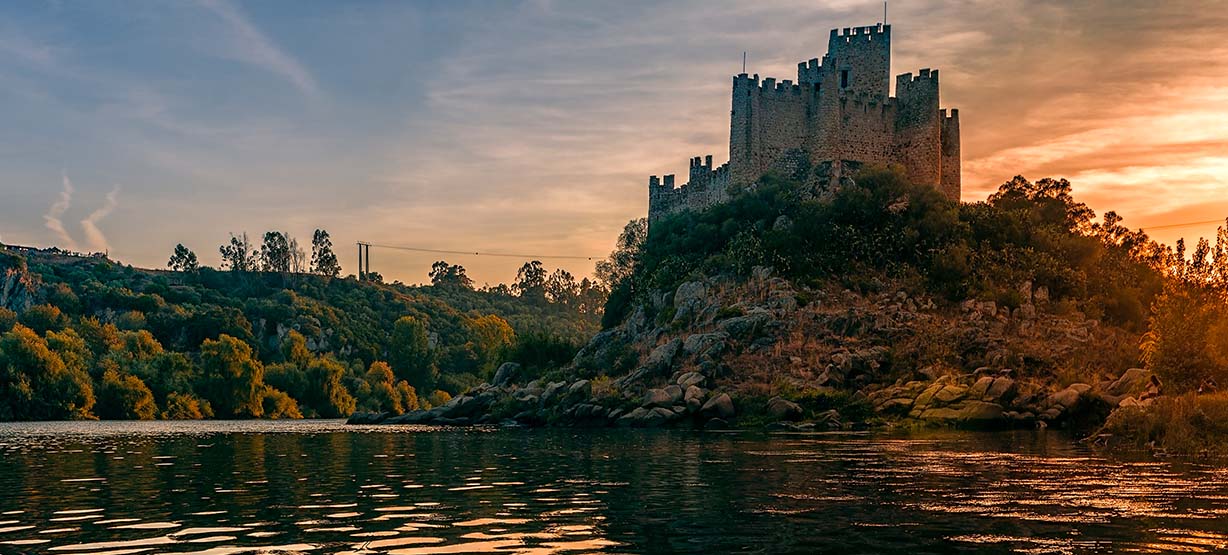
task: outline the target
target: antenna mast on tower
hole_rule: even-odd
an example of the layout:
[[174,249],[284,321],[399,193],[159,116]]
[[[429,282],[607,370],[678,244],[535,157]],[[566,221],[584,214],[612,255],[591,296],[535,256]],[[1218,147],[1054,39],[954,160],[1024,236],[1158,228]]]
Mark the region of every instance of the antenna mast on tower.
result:
[[743,56],[742,73],[745,74],[746,72],[746,67],[747,53],[748,52],[744,51]]
[[885,26],[887,23],[887,6],[888,2],[885,0],[884,3],[883,25]]

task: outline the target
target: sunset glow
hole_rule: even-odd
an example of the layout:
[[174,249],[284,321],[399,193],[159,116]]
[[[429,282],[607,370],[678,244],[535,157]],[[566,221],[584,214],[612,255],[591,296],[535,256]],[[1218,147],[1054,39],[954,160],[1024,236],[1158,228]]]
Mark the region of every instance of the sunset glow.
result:
[[[11,119],[1,132],[0,241],[104,249],[128,263],[159,268],[177,241],[193,247],[209,265],[230,232],[284,230],[302,238],[319,226],[332,231],[347,272],[353,272],[355,240],[450,250],[605,256],[626,220],[645,215],[647,175],[684,172],[680,159],[714,153],[719,165],[728,152],[729,81],[748,51],[748,72],[790,79],[799,61],[822,54],[828,28],[870,24],[882,19],[882,4],[871,1],[754,3],[578,4],[556,2],[413,4],[248,4],[222,1],[136,5],[130,10],[109,10],[97,3],[0,8],[0,93]],[[889,16],[894,29],[893,74],[931,66],[942,70],[942,104],[962,112],[963,201],[979,201],[1013,175],[1066,177],[1098,213],[1115,209],[1132,228],[1221,219],[1228,214],[1228,113],[1228,16],[1216,2],[998,2],[892,3]],[[376,251],[372,266],[389,278],[418,283],[438,255]],[[521,260],[454,256],[480,284],[511,280]],[[1162,241],[1213,234],[1214,224],[1156,230]],[[61,215],[64,236],[46,223],[69,181],[74,189]],[[80,226],[115,191],[115,208],[96,220],[97,236]],[[591,262],[556,261],[579,276],[591,273]]]

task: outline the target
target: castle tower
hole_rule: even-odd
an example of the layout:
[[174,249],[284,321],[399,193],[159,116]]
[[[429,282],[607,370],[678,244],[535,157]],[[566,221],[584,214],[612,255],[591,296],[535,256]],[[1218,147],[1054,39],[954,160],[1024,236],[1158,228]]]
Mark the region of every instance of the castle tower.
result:
[[797,82],[743,73],[733,77],[730,122],[729,163],[714,170],[710,159],[692,158],[688,184],[678,187],[650,186],[650,220],[680,210],[700,209],[727,200],[727,185],[750,185],[770,171],[803,181],[819,190],[832,186],[867,164],[902,165],[911,181],[936,187],[953,200],[960,199],[960,156],[958,111],[939,110],[938,70],[922,69],[917,77],[907,73],[896,78],[897,97],[890,97],[891,25],[877,25],[830,30],[827,55],[798,64]]

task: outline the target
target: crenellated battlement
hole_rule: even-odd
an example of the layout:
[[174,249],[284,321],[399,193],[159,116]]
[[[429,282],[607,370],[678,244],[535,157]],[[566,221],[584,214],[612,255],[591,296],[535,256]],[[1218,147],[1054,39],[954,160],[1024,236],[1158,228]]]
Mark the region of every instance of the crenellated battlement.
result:
[[889,35],[891,26],[880,23],[874,26],[848,27],[841,29],[832,29],[830,32],[830,40],[840,40],[846,43],[850,43],[858,40],[869,41],[873,40],[877,37]]
[[891,97],[891,26],[881,24],[830,30],[828,53],[799,63],[796,81],[743,73],[734,76],[730,124],[729,162],[714,168],[711,155],[691,158],[687,184],[675,188],[673,176],[650,177],[649,220],[680,210],[698,210],[727,201],[733,185],[751,185],[769,171],[796,179],[819,190],[837,186],[859,168],[871,164],[897,164],[904,167],[912,181],[935,185],[951,199],[960,198],[959,111],[939,109],[939,71],[928,68],[896,76],[896,95]]

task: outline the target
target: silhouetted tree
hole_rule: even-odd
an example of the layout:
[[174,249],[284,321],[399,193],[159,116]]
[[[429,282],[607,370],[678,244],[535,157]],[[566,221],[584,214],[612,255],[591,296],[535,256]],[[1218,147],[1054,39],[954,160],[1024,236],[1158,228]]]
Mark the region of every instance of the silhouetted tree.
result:
[[330,277],[337,277],[341,273],[341,268],[336,255],[333,251],[331,239],[327,231],[317,228],[313,234],[312,242],[311,271],[317,274]]
[[245,232],[238,236],[231,234],[230,242],[218,248],[222,258],[222,268],[237,272],[250,272],[256,270],[260,255],[259,251],[251,243]]
[[606,289],[612,289],[619,283],[633,274],[638,263],[641,252],[647,239],[647,220],[643,218],[630,220],[619,235],[615,248],[605,260],[596,263],[595,272],[596,277]]
[[511,288],[521,297],[534,300],[545,299],[545,292],[544,288],[547,274],[540,261],[527,262],[518,270],[516,281]]
[[171,257],[168,262],[168,266],[172,271],[187,272],[196,272],[199,268],[199,263],[196,254],[181,244],[177,244]]
[[275,231],[269,231],[264,234],[261,255],[262,270],[266,272],[290,273],[292,264],[292,252],[289,238],[286,234]]
[[445,261],[440,260],[434,263],[429,274],[433,285],[447,287],[459,287],[467,289],[473,289],[473,280],[467,276],[465,268],[459,265],[450,265]]

